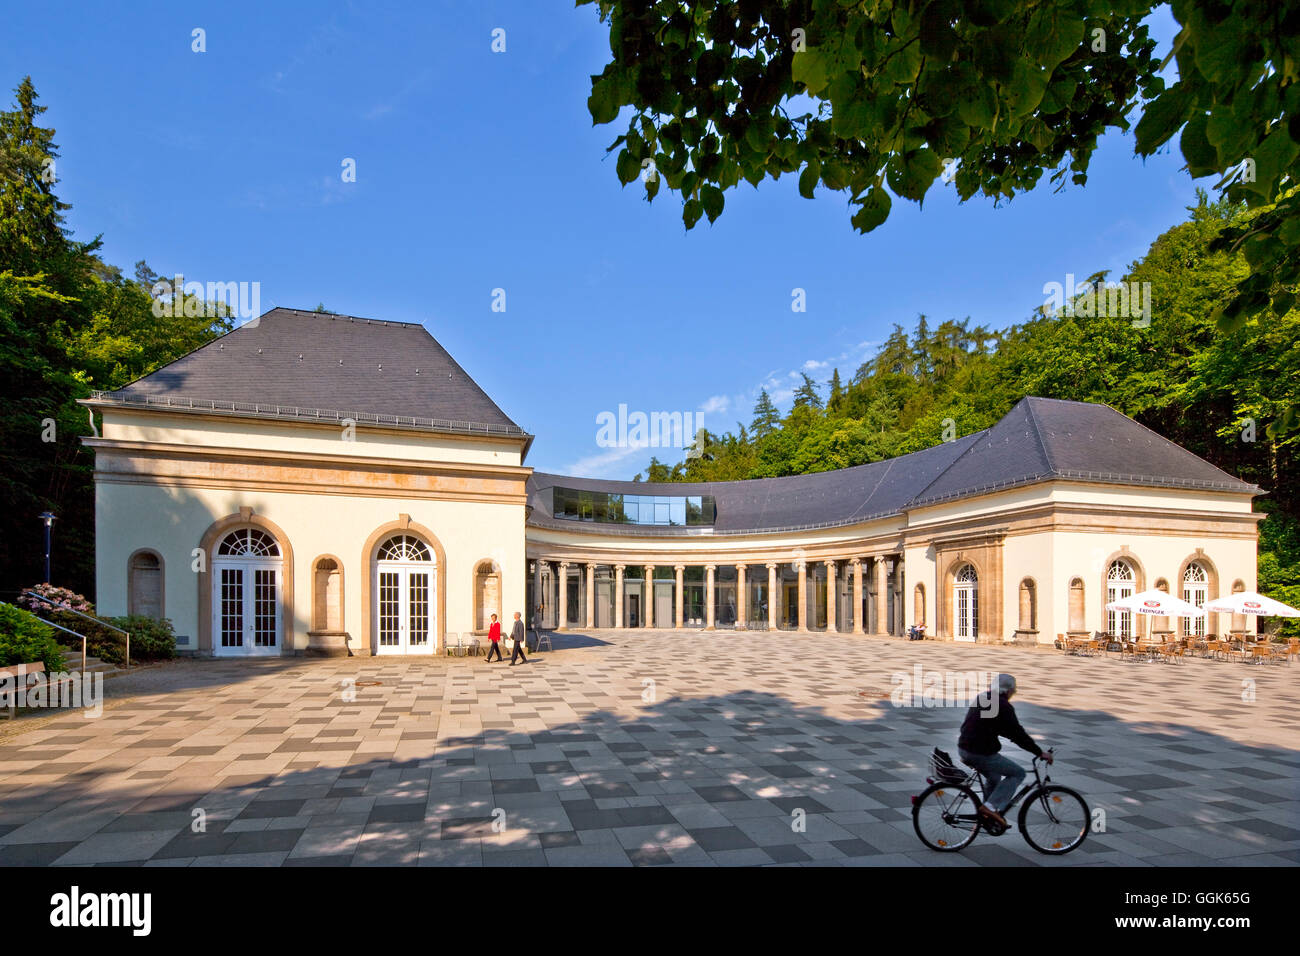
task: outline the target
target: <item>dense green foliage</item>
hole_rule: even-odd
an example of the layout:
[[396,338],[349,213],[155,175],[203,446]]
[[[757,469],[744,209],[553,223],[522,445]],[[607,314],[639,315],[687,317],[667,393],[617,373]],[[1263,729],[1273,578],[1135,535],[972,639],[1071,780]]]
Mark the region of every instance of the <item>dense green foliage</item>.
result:
[[[130,656],[132,661],[172,659],[176,653],[174,630],[170,619],[159,620],[141,615],[130,615],[115,617],[99,617],[92,602],[82,595],[67,589],[41,584],[25,590],[16,601],[18,605],[32,611],[39,617],[85,637],[87,654],[111,663],[123,663],[126,657],[127,633],[130,637]],[[58,632],[55,639],[79,652],[80,640],[73,634]],[[56,603],[52,604],[32,598],[32,591]]]
[[132,661],[171,659],[176,656],[176,646],[173,626],[170,619],[159,620],[141,615],[128,615],[104,619],[110,624],[120,629],[128,631],[130,635],[130,653]]
[[91,433],[87,412],[75,403],[95,389],[115,389],[201,345],[231,327],[219,303],[192,310],[184,295],[177,315],[156,315],[153,293],[160,292],[159,278],[141,261],[130,280],[95,256],[100,241],[74,242],[63,224],[67,205],[56,196],[58,154],[52,131],[37,123],[43,111],[29,77],[17,86],[14,109],[0,112],[0,366],[5,370],[0,387],[6,413],[0,417],[0,595],[12,596],[21,587],[42,576],[43,531],[37,516],[48,509],[57,515],[53,538],[53,578],[83,592],[93,586],[94,494],[92,484],[93,456],[79,441]]
[[734,0],[577,0],[596,4],[610,31],[611,61],[593,81],[588,107],[596,125],[616,121],[625,105],[632,107],[626,131],[613,142],[621,183],[641,177],[650,200],[663,182],[681,195],[686,228],[722,214],[728,188],[798,173],[800,193],[811,199],[817,186],[848,193],[854,227],[865,234],[885,222],[895,196],[920,203],[937,180],[952,181],[962,200],[981,193],[998,201],[1035,187],[1047,173],[1051,182],[1083,184],[1100,136],[1109,128],[1128,130],[1142,100],[1135,138],[1139,155],[1150,155],[1182,131],[1178,144],[1192,177],[1215,176],[1228,199],[1273,209],[1246,229],[1225,232],[1224,248],[1242,248],[1251,268],[1229,290],[1221,324],[1231,329],[1273,302],[1279,315],[1289,310],[1300,274],[1300,17],[1296,4],[1222,0],[1173,0],[1171,10],[1181,29],[1168,56],[1176,65],[1176,80],[1167,84],[1145,20],[1159,4],[1148,0]]
[[28,611],[0,601],[0,666],[13,664],[43,662],[49,674],[65,670],[63,652],[54,637],[54,630]]
[[1300,404],[1300,310],[1278,317],[1267,311],[1227,332],[1217,329],[1213,308],[1249,268],[1241,253],[1216,249],[1219,236],[1257,214],[1226,201],[1209,203],[1204,195],[1189,219],[1159,237],[1142,260],[1132,265],[1124,281],[1151,283],[1152,316],[1149,325],[1127,319],[1038,314],[1001,332],[952,319],[933,326],[923,315],[910,333],[897,326],[872,359],[861,366],[847,384],[840,384],[837,369],[826,408],[808,396],[806,379],[788,414],[781,418],[764,390],[748,427],[738,422],[736,433],[706,434],[702,455],[671,466],[653,460],[645,478],[657,481],[727,480],[831,470],[910,452],[993,425],[1025,395],[1106,403],[1231,473],[1264,489],[1255,507],[1269,514],[1260,529],[1259,583],[1262,591],[1300,607],[1300,433],[1270,434],[1268,424]]

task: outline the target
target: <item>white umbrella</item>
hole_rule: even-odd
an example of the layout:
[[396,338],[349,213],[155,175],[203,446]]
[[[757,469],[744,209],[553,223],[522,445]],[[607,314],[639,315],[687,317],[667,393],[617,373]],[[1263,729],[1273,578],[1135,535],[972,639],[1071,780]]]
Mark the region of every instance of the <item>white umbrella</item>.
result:
[[1254,592],[1235,592],[1229,596],[1208,602],[1205,606],[1205,610],[1212,612],[1263,616],[1300,617],[1300,611],[1275,600]]
[[1204,616],[1205,611],[1190,603],[1174,597],[1166,592],[1158,589],[1141,592],[1105,605],[1106,611],[1129,612],[1157,616],[1198,617]]

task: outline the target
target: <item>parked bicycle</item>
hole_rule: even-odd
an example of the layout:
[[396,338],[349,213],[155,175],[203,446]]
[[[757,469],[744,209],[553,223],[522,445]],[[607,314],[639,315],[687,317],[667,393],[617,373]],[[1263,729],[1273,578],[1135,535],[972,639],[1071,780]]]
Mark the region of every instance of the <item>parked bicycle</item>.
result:
[[[919,795],[912,798],[914,829],[923,843],[933,850],[944,852],[959,851],[970,845],[982,829],[994,836],[1001,836],[1008,827],[977,814],[985,798],[984,780],[976,770],[963,771],[936,749],[929,759],[934,776],[926,779],[930,786]],[[1040,757],[1033,757],[1034,782],[1025,784],[1008,805],[1008,811],[1024,798],[1024,803],[1018,814],[1017,826],[1028,844],[1042,854],[1062,855],[1079,847],[1087,837],[1091,821],[1090,809],[1083,797],[1074,790],[1051,782],[1050,776],[1041,773]]]

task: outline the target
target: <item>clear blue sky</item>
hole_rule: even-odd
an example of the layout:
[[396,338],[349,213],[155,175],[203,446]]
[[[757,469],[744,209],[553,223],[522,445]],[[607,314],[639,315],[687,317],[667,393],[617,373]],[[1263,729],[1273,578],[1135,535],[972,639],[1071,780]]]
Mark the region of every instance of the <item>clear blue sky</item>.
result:
[[[592,8],[525,0],[435,0],[423,3],[10,4],[0,38],[0,77],[8,90],[30,73],[57,134],[59,191],[78,239],[104,234],[103,258],[127,271],[142,257],[161,275],[183,272],[191,281],[260,281],[262,303],[423,323],[514,420],[537,436],[528,463],[540,469],[628,479],[648,462],[650,452],[598,448],[596,416],[604,410],[704,411],[704,424],[719,432],[749,420],[760,385],[787,407],[792,379],[805,366],[824,382],[837,365],[846,379],[896,323],[964,317],[999,328],[1023,320],[1043,299],[1043,284],[1110,268],[1114,279],[1194,202],[1194,188],[1176,152],[1138,160],[1130,136],[1111,135],[1094,158],[1088,187],[1026,194],[999,208],[979,197],[961,206],[950,187],[933,191],[924,208],[896,199],[890,221],[866,238],[852,231],[843,193],[800,199],[793,176],[730,192],[722,219],[684,231],[678,199],[666,190],[649,206],[638,182],[621,189],[605,148],[623,129],[617,124],[593,128],[586,106],[590,80],[608,62],[608,35]],[[1152,23],[1164,54],[1175,29],[1166,9]],[[791,290],[806,289],[807,313],[791,313]],[[341,182],[343,158],[356,159],[357,182]],[[491,312],[492,289],[506,289],[506,313]],[[206,53],[191,52],[193,28],[206,30]],[[495,28],[505,29],[506,52],[490,50]]]

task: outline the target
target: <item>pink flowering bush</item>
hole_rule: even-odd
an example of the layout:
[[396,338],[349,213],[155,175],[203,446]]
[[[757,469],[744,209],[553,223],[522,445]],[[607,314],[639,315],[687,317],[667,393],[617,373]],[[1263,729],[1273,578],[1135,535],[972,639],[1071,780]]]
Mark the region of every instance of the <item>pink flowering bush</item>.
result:
[[86,597],[68,589],[42,583],[26,589],[54,602],[54,605],[36,599],[25,592],[19,595],[16,604],[34,612],[44,611],[49,612],[56,608],[80,612],[80,613],[94,615],[94,606]]

